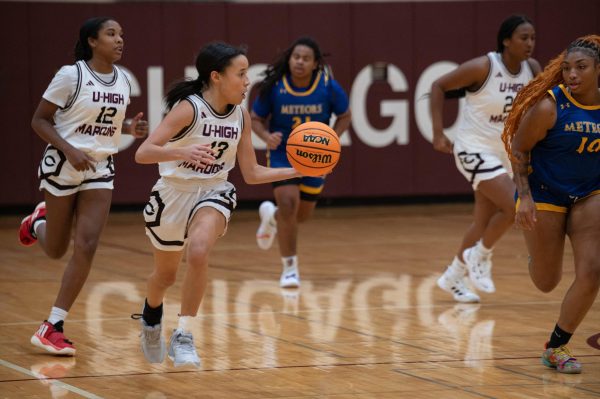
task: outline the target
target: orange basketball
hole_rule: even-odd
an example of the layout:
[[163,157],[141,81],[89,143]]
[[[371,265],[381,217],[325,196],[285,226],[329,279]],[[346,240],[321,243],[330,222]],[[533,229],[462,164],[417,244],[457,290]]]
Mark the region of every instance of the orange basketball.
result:
[[298,126],[293,130],[288,138],[286,148],[287,158],[292,166],[301,174],[307,176],[320,176],[329,173],[335,166],[339,160],[341,149],[341,145],[338,137],[334,130],[324,123],[318,122],[307,122]]

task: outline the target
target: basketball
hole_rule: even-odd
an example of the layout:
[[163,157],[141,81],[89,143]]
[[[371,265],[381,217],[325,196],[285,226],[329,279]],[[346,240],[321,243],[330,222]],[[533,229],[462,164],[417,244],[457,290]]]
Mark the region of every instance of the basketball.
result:
[[292,166],[301,174],[307,176],[320,176],[331,172],[337,163],[339,159],[341,151],[341,145],[338,137],[334,130],[324,123],[318,122],[307,122],[298,126],[293,130],[288,138],[286,148],[287,158]]

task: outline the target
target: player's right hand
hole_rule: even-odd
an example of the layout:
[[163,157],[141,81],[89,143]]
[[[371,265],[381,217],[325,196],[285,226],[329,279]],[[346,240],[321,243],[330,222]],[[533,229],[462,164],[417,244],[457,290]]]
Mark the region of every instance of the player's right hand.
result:
[[452,154],[453,152],[453,145],[451,141],[444,135],[440,135],[434,135],[433,140],[433,145],[434,149],[441,152],[446,153]]
[[275,149],[279,146],[282,141],[283,134],[280,132],[272,132],[267,139],[266,144],[267,144],[267,148],[270,149],[274,150]]
[[78,171],[92,170],[94,172],[96,171],[95,164],[96,162],[94,158],[88,154],[76,148],[72,147],[72,148],[64,152],[68,162]]
[[199,166],[204,167],[212,164],[215,160],[214,152],[211,148],[210,144],[194,144],[182,148],[183,154],[183,159]]
[[519,198],[518,206],[517,207],[515,217],[515,227],[525,230],[534,230],[535,224],[537,221],[535,204],[530,194],[524,196]]

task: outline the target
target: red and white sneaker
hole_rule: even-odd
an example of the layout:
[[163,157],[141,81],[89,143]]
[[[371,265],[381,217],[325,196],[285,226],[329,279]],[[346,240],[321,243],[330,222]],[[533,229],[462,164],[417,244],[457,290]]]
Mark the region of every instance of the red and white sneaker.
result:
[[23,219],[20,226],[19,231],[19,240],[22,245],[26,246],[30,246],[34,244],[37,240],[33,227],[35,222],[39,220],[45,220],[46,216],[46,206],[45,202],[40,202],[34,209],[33,213]]
[[73,343],[66,338],[63,333],[63,322],[62,320],[53,325],[50,322],[46,321],[40,326],[38,330],[31,338],[31,343],[36,346],[45,350],[53,354],[59,355],[74,356],[76,351]]

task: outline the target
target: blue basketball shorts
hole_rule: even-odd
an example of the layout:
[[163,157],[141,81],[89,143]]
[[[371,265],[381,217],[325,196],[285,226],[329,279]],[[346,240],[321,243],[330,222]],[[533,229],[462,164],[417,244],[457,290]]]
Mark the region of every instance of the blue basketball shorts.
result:
[[[570,208],[577,202],[590,196],[600,194],[600,186],[599,188],[581,196],[575,196],[571,195],[551,189],[550,187],[537,179],[531,175],[529,177],[529,183],[532,197],[536,205],[537,210],[563,213],[567,213]],[[517,207],[519,202],[517,198]]]
[[[273,188],[285,185],[298,185],[299,187],[301,200],[316,202],[324,187],[325,178],[321,177],[316,177],[304,176],[302,177],[279,181],[272,183]],[[292,167],[287,158],[285,150],[281,151],[273,150],[267,150],[267,166],[273,168],[285,168]]]

